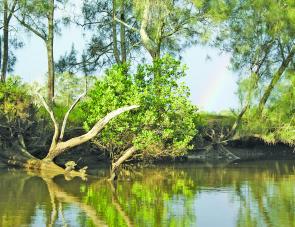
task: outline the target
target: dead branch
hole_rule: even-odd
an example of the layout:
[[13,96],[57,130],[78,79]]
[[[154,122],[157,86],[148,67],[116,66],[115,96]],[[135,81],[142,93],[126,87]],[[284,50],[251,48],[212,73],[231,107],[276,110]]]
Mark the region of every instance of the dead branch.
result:
[[66,125],[69,115],[73,109],[74,109],[77,104],[86,94],[86,92],[85,92],[79,96],[74,102],[69,109],[65,115],[62,125],[61,132],[59,138],[59,139],[61,142],[63,138]]

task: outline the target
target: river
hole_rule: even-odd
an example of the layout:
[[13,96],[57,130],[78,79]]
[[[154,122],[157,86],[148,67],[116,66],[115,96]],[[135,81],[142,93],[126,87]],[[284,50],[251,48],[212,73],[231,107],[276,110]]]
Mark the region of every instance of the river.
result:
[[137,168],[124,171],[124,180],[120,179],[115,186],[108,183],[103,176],[107,176],[107,171],[102,169],[93,170],[97,177],[91,177],[86,181],[79,178],[67,179],[63,176],[48,177],[13,169],[0,171],[0,226],[6,227],[31,226],[136,226],[176,226],[225,227],[248,226],[295,227],[295,161],[258,161],[215,166],[208,164],[197,164],[191,163]]

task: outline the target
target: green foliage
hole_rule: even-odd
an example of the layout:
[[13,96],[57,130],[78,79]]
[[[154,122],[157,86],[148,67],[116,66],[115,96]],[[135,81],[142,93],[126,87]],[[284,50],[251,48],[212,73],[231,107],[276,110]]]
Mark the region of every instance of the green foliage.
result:
[[[232,69],[240,72],[242,77],[239,82],[239,87],[237,93],[241,106],[252,107],[246,114],[243,124],[239,132],[242,135],[253,135],[258,136],[268,142],[274,143],[278,141],[294,144],[294,137],[295,137],[293,116],[294,112],[293,95],[292,87],[288,75],[294,68],[294,36],[295,32],[294,9],[294,1],[251,0],[241,1],[206,1],[202,3],[207,5],[214,21],[215,15],[220,14],[220,18],[216,20],[219,24],[214,43],[220,49],[232,54],[231,63]],[[261,109],[265,109],[261,118]],[[259,110],[256,109],[259,102]]]
[[163,156],[168,155],[174,156],[184,154],[190,148],[189,144],[196,133],[195,127],[199,120],[196,111],[196,107],[192,105],[188,99],[189,93],[188,88],[182,84],[178,84],[178,79],[185,77],[185,67],[181,66],[180,62],[175,60],[169,56],[165,57],[156,61],[151,65],[140,65],[134,73],[130,73],[129,65],[119,66],[115,66],[106,72],[105,77],[97,82],[89,93],[89,97],[85,102],[82,108],[87,114],[87,119],[85,123],[85,128],[89,129],[91,126],[108,113],[120,107],[132,104],[140,104],[138,110],[123,114],[107,125],[98,138],[99,142],[110,151],[123,151],[129,146],[134,145],[141,150],[143,155]]
[[241,134],[246,135],[253,134],[258,136],[270,143],[274,143],[280,141],[294,145],[295,143],[295,81],[294,72],[289,71],[284,79],[278,84],[270,98],[262,118],[257,118],[256,113],[256,108],[252,108],[245,116],[243,125],[240,131]]
[[5,118],[7,122],[17,121],[17,119],[24,120],[28,119],[30,115],[30,111],[32,110],[31,97],[29,94],[29,87],[21,81],[20,77],[8,77],[6,83],[0,83],[0,117]]
[[257,70],[264,78],[271,77],[273,73],[283,59],[290,51],[293,45],[295,30],[294,26],[295,22],[292,13],[294,10],[294,1],[284,1],[278,2],[270,0],[258,0],[254,1],[249,0],[245,1],[234,1],[219,8],[220,4],[211,4],[212,10],[221,13],[227,12],[224,21],[219,27],[219,31],[215,41],[218,47],[233,54],[232,63],[233,69],[240,71],[253,72]]
[[36,120],[36,109],[32,102],[32,97],[29,92],[29,86],[21,81],[20,77],[13,76],[15,77],[8,77],[5,83],[0,83],[0,148],[3,144],[3,146],[9,145],[15,141],[18,137],[20,135],[30,134],[30,138],[33,134],[30,130],[33,124]]
[[[94,71],[106,65],[111,65],[115,62],[117,62],[114,52],[117,48],[120,56],[125,49],[127,59],[132,59],[134,60],[138,57],[142,57],[140,52],[141,48],[140,41],[140,34],[131,29],[127,29],[123,24],[124,30],[122,30],[122,26],[119,22],[113,23],[113,18],[112,14],[114,9],[114,15],[127,23],[134,26],[138,24],[133,12],[132,11],[132,1],[127,1],[115,0],[111,1],[105,0],[85,0],[82,7],[83,19],[82,23],[91,33],[91,38],[85,51],[85,56],[84,58],[87,71]],[[117,35],[115,38],[113,27],[114,25]],[[121,44],[125,43],[125,48]],[[115,7],[113,8],[113,1]],[[120,60],[122,61],[122,55]]]

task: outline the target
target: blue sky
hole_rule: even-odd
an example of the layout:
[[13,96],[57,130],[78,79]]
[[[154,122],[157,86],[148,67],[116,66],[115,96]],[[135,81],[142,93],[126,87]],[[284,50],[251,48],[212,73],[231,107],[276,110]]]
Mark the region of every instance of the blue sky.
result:
[[[195,46],[186,50],[183,54],[182,62],[188,66],[188,74],[185,81],[191,90],[191,101],[195,104],[202,110],[219,112],[226,109],[238,107],[238,100],[235,94],[237,87],[236,82],[238,78],[235,74],[228,69],[230,60],[230,55],[224,54],[219,54],[218,50],[208,47]],[[47,71],[47,62],[45,45],[41,39],[27,33],[22,33],[22,39],[25,43],[24,47],[16,51],[17,61],[14,74],[22,76],[24,80],[29,82],[36,81],[42,82],[45,81],[45,75]],[[69,52],[73,43],[78,50],[82,50],[87,39],[82,35],[82,31],[76,27],[71,27],[63,29],[63,34],[55,37],[54,55],[56,60],[68,50]],[[211,59],[207,59],[209,55]]]

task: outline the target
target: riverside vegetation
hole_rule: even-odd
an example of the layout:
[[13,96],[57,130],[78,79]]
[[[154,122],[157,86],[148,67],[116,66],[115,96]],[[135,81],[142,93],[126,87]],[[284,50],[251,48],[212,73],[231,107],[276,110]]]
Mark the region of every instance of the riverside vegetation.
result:
[[[84,1],[80,16],[73,18],[58,11],[72,7],[67,1],[43,1],[1,0],[3,23],[2,28],[0,102],[0,165],[9,165],[33,169],[47,175],[86,176],[87,166],[78,166],[71,158],[78,154],[82,155],[87,150],[93,151],[97,156],[104,155],[104,161],[111,164],[110,180],[116,180],[122,164],[131,160],[135,161],[174,160],[202,147],[205,155],[223,157],[232,161],[241,158],[232,152],[226,146],[237,141],[258,140],[270,144],[284,144],[292,149],[295,144],[295,89],[294,38],[295,32],[294,1],[288,0],[277,2],[269,0],[241,1],[198,0],[185,2],[167,0],[161,1],[126,1],[122,0],[104,1]],[[200,113],[197,107],[191,103],[189,89],[181,80],[186,77],[186,69],[179,59],[185,47],[196,45],[211,45],[223,52],[229,52],[232,57],[231,68],[240,74],[239,87],[237,93],[242,107],[215,116],[208,113]],[[22,81],[20,76],[7,76],[7,72],[12,72],[16,59],[14,51],[24,45],[18,38],[25,31],[42,39],[46,45],[48,68],[47,83],[43,85],[29,84]],[[80,57],[74,47],[56,62],[53,58],[55,35],[69,24],[83,27],[92,37]],[[56,164],[56,160],[70,151],[66,162]],[[98,77],[94,76],[100,69],[104,76]],[[134,60],[141,55],[142,61]]]

